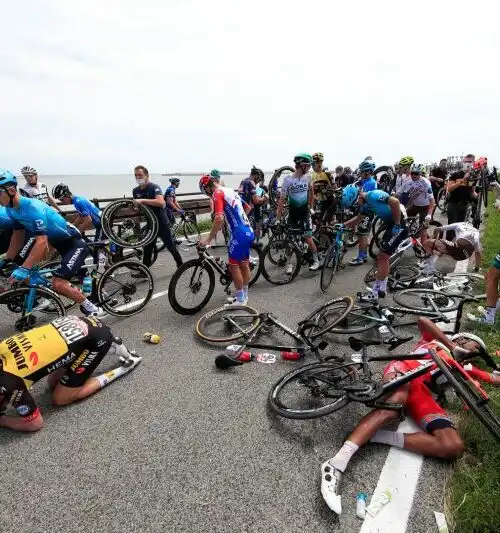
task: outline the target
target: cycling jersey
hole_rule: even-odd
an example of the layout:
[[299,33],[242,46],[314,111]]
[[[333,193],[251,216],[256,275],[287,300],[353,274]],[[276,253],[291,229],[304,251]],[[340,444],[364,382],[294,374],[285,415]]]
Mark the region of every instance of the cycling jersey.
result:
[[455,231],[455,236],[454,240],[464,239],[470,242],[474,247],[474,251],[482,252],[482,248],[480,242],[480,235],[479,230],[474,227],[469,223],[465,222],[459,222],[451,224],[445,225],[438,229],[442,231]]
[[241,181],[239,188],[239,193],[244,202],[249,205],[253,207],[253,203],[252,199],[254,194],[256,194],[256,185],[252,178],[249,177]]
[[313,172],[311,178],[311,179],[316,197],[319,201],[326,201],[326,189],[331,185],[330,179],[327,173],[323,171],[319,172]]
[[282,188],[283,195],[288,197],[288,200],[290,209],[300,208],[306,206],[307,206],[309,197],[309,185],[311,181],[311,177],[308,173],[300,177],[293,174],[285,177]]
[[371,176],[367,178],[360,180],[359,184],[358,184],[361,191],[364,192],[369,192],[377,189],[377,183],[374,177],[372,176]]
[[14,225],[14,223],[12,219],[9,215],[5,207],[1,206],[0,207],[0,229],[3,230],[12,230]]
[[169,210],[173,210],[173,208],[169,205],[168,200],[170,199],[174,201],[175,203],[176,197],[176,189],[174,185],[171,185],[166,188],[164,195],[164,197],[166,204],[166,209]]
[[406,174],[396,175],[396,180],[394,189],[394,193],[397,197],[401,193],[403,185],[412,178]]
[[430,181],[427,178],[421,177],[415,180],[411,178],[403,184],[399,195],[405,205],[412,205],[417,207],[428,206],[432,202],[434,198]]
[[31,198],[37,199],[44,202],[48,204],[49,195],[47,187],[45,184],[38,182],[36,186],[29,185],[28,182],[22,189],[27,193],[28,193]]
[[99,208],[89,200],[82,196],[72,196],[72,203],[78,213],[83,216],[90,216],[93,224],[97,228],[101,228],[101,212]]
[[361,209],[361,213],[367,213],[371,212],[387,223],[394,223],[392,211],[388,204],[390,196],[389,194],[381,190],[376,189],[365,194],[364,203]]
[[115,338],[108,327],[96,319],[66,316],[56,319],[51,323],[5,339],[0,344],[0,385],[1,411],[10,404],[23,417],[35,417],[38,410],[35,402],[28,390],[34,383],[60,368],[67,368],[66,372],[61,379],[61,384],[70,387],[79,387],[90,377],[108,351]]

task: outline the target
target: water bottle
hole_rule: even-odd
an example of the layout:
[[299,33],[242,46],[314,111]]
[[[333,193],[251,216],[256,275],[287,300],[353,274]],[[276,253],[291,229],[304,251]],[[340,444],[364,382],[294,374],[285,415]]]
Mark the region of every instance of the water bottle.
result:
[[85,296],[89,296],[92,292],[92,277],[88,274],[84,277],[82,287],[82,291]]
[[391,335],[390,331],[388,327],[384,325],[383,325],[378,328],[378,330],[379,334],[382,341],[383,342],[387,341],[391,336]]
[[281,354],[282,359],[285,360],[296,360],[300,359],[301,355],[299,352],[295,351],[290,351],[292,352],[286,351],[282,351]]
[[362,520],[366,519],[365,518],[366,510],[366,502],[367,496],[366,494],[362,492],[358,492],[356,496],[356,516]]
[[391,323],[394,318],[394,314],[388,309],[384,308],[383,310],[382,308],[382,313]]

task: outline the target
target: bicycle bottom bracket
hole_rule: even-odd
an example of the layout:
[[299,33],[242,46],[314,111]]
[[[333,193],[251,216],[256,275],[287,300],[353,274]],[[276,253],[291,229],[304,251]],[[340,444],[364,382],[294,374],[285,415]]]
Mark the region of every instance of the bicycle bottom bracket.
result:
[[29,314],[18,319],[15,323],[15,329],[18,331],[28,331],[28,330],[33,328],[35,325],[37,321],[36,317],[32,314]]

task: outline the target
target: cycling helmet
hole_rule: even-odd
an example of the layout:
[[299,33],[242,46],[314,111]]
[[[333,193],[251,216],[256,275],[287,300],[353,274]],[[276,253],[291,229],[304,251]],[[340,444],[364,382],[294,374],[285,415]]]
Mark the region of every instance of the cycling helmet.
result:
[[482,339],[478,336],[474,334],[467,332],[459,332],[461,333],[454,334],[451,338],[452,342],[459,338],[464,338],[476,342],[483,350],[487,351],[486,345]]
[[209,175],[212,177],[218,179],[216,180],[220,180],[221,176],[220,172],[219,170],[214,168],[214,169],[211,170]]
[[28,166],[24,166],[21,170],[21,172],[23,175],[24,176],[32,174],[37,174],[37,172],[35,168]]
[[372,156],[368,155],[370,156],[366,156],[364,160],[365,161],[371,161],[373,160]]
[[421,175],[421,174],[425,173],[425,168],[423,164],[421,164],[413,163],[410,168],[410,173],[413,174],[417,174]]
[[10,171],[5,169],[0,169],[0,186],[7,186],[16,185],[17,187],[17,179],[14,174]]
[[170,183],[175,184],[179,184],[180,182],[180,178],[176,177],[171,177],[169,180]]
[[294,163],[299,164],[301,163],[312,164],[313,160],[312,156],[310,154],[306,153],[298,153],[294,158]]
[[352,171],[351,167],[347,166],[348,167],[344,167],[344,174],[349,175],[353,174],[352,173]]
[[318,162],[322,162],[324,161],[324,157],[323,153],[319,152],[315,153],[313,153],[312,156],[313,161]]
[[412,165],[414,162],[414,158],[411,156],[404,156],[400,159],[399,164],[400,166],[404,166],[404,167]]
[[374,171],[376,166],[374,162],[370,160],[364,160],[359,166],[359,171],[362,172],[367,172],[369,173]]
[[202,175],[199,181],[199,188],[202,193],[206,195],[207,193],[205,189],[207,186],[217,181],[217,178],[211,175]]
[[264,178],[264,172],[260,169],[254,166],[253,166],[250,172],[250,175],[253,176],[258,176],[262,181]]
[[58,183],[53,187],[52,192],[52,196],[56,199],[58,200],[65,196],[70,196],[70,190],[68,186],[62,183]]
[[341,203],[343,208],[348,208],[354,205],[358,198],[359,194],[359,189],[355,184],[350,184],[343,188],[342,199]]

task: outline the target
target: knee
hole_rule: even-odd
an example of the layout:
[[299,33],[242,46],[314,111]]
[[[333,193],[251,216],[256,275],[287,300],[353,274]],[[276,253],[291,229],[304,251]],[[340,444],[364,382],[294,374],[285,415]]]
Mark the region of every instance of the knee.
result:
[[57,385],[53,392],[52,397],[52,401],[53,405],[58,406],[63,406],[68,405],[75,402],[78,398],[78,389],[70,389],[69,393],[60,389]]
[[55,290],[57,291],[62,285],[62,279],[57,277],[53,277],[52,284]]
[[454,430],[451,434],[446,436],[446,438],[439,439],[439,457],[448,460],[453,460],[459,458],[463,454],[465,450],[465,446],[462,440],[457,432]]

